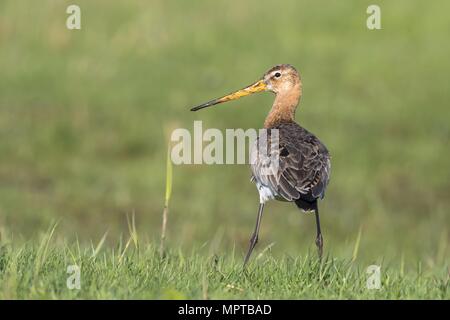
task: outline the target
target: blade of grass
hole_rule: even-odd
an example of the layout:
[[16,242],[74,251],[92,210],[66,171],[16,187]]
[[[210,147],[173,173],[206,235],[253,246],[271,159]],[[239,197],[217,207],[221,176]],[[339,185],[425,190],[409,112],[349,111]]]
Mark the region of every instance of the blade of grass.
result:
[[138,235],[136,227],[135,218],[135,213],[133,212],[130,220],[127,214],[127,218],[128,228],[130,234],[130,238],[131,238],[137,250],[139,244],[138,241]]
[[270,243],[268,246],[267,246],[259,253],[255,259],[256,260],[258,260],[262,258],[266,252],[270,250],[275,244],[275,242]]
[[47,257],[48,250],[50,242],[53,236],[55,230],[58,224],[57,222],[56,222],[43,237],[43,238],[37,252],[36,259],[36,261],[34,273],[35,278],[36,278],[40,271]]
[[106,239],[108,232],[109,231],[106,231],[102,238],[100,240],[96,247],[93,251],[91,258],[95,258],[101,249]]
[[168,145],[166,165],[166,185],[165,200],[163,212],[161,232],[160,255],[162,258],[164,255],[164,249],[166,234],[167,223],[169,210],[169,202],[171,197],[172,189],[172,163],[170,157],[170,142]]
[[352,255],[352,259],[351,262],[353,262],[357,259],[360,243],[362,231],[362,226],[360,226],[357,237],[354,247]]

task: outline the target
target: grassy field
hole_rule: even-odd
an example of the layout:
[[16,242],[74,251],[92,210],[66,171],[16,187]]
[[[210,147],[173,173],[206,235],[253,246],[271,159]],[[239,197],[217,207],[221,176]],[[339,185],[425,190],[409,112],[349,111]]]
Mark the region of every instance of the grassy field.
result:
[[[286,256],[281,259],[272,257],[270,249],[263,250],[244,271],[242,264],[242,256],[234,252],[226,255],[214,254],[214,247],[198,248],[188,253],[173,250],[160,257],[159,250],[153,245],[141,246],[135,233],[127,242],[121,242],[113,248],[106,249],[102,248],[102,242],[90,248],[81,249],[79,245],[66,245],[55,248],[51,243],[52,231],[43,236],[40,245],[27,245],[14,249],[4,244],[0,250],[0,299],[72,299],[76,298],[89,299],[313,299],[450,299],[448,269],[440,268],[424,271],[419,263],[416,270],[405,271],[404,265],[394,266],[381,262],[381,287],[377,289],[367,289],[367,272],[351,260],[327,257],[320,262],[316,255],[307,253],[299,257]],[[78,289],[67,285],[68,278],[74,273],[66,268],[73,265],[79,266],[80,280]]]
[[[366,27],[366,8],[374,1],[225,1],[76,1],[82,11],[82,30],[66,30],[66,7],[73,2],[47,0],[38,2],[5,0],[0,2],[0,245],[0,297],[22,298],[99,297],[204,297],[205,285],[208,297],[259,297],[447,298],[450,260],[450,141],[448,76],[450,72],[449,1],[439,0],[431,4],[420,1],[377,1],[382,11],[382,30],[369,31]],[[266,207],[255,257],[264,251],[263,257],[253,262],[247,274],[241,273],[241,261],[254,225],[258,199],[247,165],[201,165],[175,166],[167,232],[168,259],[162,260],[157,256],[165,188],[165,165],[168,135],[173,128],[193,129],[193,120],[203,120],[203,128],[260,128],[274,96],[265,93],[213,110],[192,114],[188,108],[253,82],[269,68],[277,63],[292,63],[302,74],[304,94],[296,120],[326,143],[332,156],[331,182],[320,207],[327,262],[320,268],[314,258],[314,216],[299,213],[294,205],[273,202]],[[79,292],[65,289],[66,263],[73,260],[82,265],[84,284]],[[372,264],[382,265],[383,291],[365,291],[366,267]],[[127,215],[135,217],[140,249],[130,245],[120,265],[117,260],[128,239]],[[39,258],[42,235],[56,220],[58,224],[44,257]],[[125,282],[135,283],[135,289],[124,286]],[[91,252],[101,243],[94,259]],[[216,266],[211,256],[218,255]]]

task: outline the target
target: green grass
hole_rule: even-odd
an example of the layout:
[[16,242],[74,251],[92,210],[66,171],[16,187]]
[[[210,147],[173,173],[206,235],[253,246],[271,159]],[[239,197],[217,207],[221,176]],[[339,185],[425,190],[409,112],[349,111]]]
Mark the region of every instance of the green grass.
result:
[[[333,299],[449,299],[449,270],[440,268],[423,270],[420,264],[406,271],[403,265],[393,266],[386,262],[381,262],[381,289],[367,289],[367,280],[366,267],[349,259],[326,257],[321,263],[314,253],[295,257],[286,256],[281,259],[274,258],[268,249],[255,255],[252,261],[244,271],[242,264],[242,255],[233,252],[217,254],[211,252],[211,248],[198,248],[187,254],[177,250],[170,250],[162,259],[157,246],[148,244],[144,246],[133,245],[129,247],[122,242],[112,248],[102,249],[101,245],[87,249],[81,249],[78,244],[51,245],[51,233],[42,236],[41,245],[27,244],[14,249],[6,243],[0,249],[0,299],[190,299],[316,299],[320,298]],[[68,289],[66,282],[69,275],[66,268],[70,265],[80,266],[80,289]]]
[[[165,247],[169,250],[167,261],[154,257],[154,247],[159,245],[165,192],[167,137],[173,127],[192,128],[194,120],[203,120],[203,128],[260,128],[272,102],[272,94],[257,95],[204,112],[191,113],[188,108],[251,83],[276,63],[291,63],[302,74],[304,95],[296,115],[297,121],[324,141],[332,156],[331,181],[320,207],[326,252],[338,269],[363,283],[365,267],[376,262],[390,271],[396,293],[424,298],[441,296],[438,284],[446,281],[450,262],[450,147],[449,102],[450,44],[448,40],[450,1],[439,0],[429,4],[419,0],[377,1],[382,11],[382,30],[370,31],[365,27],[366,9],[373,0],[335,1],[286,0],[282,1],[156,1],[125,0],[113,1],[77,0],[82,10],[82,30],[70,31],[65,28],[67,1],[44,0],[37,2],[4,0],[0,4],[0,241],[8,247],[2,249],[1,296],[40,297],[56,291],[55,298],[68,294],[60,283],[65,271],[52,268],[71,256],[67,248],[78,242],[85,271],[105,270],[95,277],[86,275],[86,284],[99,285],[99,292],[86,285],[79,296],[131,297],[119,276],[134,274],[123,266],[128,265],[138,278],[153,271],[168,270],[160,284],[151,279],[148,290],[138,281],[136,295],[162,298],[165,289],[176,290],[189,297],[201,297],[201,281],[212,255],[198,248],[213,243],[224,273],[245,290],[241,293],[223,288],[228,284],[216,272],[207,273],[210,297],[232,296],[265,297],[290,296],[331,297],[351,295],[355,297],[394,297],[391,291],[366,292],[354,282],[346,282],[346,288],[314,281],[317,271],[304,280],[318,291],[310,291],[293,280],[297,267],[281,275],[273,269],[286,270],[291,263],[285,256],[299,257],[296,263],[314,266],[314,259],[305,258],[308,252],[314,252],[315,225],[313,216],[299,213],[295,205],[273,202],[266,205],[256,255],[269,246],[271,252],[250,266],[260,278],[253,287],[238,270],[255,222],[258,196],[247,165],[206,166],[174,166]],[[127,215],[135,216],[135,233],[139,233],[140,254],[129,257],[119,269],[106,270],[117,258],[117,241],[128,233]],[[35,261],[41,234],[54,220],[59,222],[46,256]],[[96,260],[88,257],[100,242]],[[137,239],[122,244],[133,249]],[[397,274],[403,264],[406,278]],[[315,268],[304,267],[302,277]],[[424,275],[416,275],[419,264]],[[270,281],[272,273],[279,284]],[[417,277],[422,285],[413,285]],[[356,260],[346,269],[355,254]]]

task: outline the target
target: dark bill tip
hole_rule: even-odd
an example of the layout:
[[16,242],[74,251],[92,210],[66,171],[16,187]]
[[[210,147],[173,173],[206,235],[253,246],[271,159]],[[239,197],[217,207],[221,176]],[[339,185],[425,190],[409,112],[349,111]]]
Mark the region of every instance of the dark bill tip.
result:
[[212,106],[219,103],[220,101],[219,102],[216,98],[216,100],[213,100],[200,105],[192,108],[191,107],[190,111],[197,111],[204,108],[211,106]]

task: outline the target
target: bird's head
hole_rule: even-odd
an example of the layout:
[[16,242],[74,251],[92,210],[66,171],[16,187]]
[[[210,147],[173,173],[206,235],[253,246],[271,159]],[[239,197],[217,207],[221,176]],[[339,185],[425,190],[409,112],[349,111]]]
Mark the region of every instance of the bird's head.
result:
[[300,76],[297,70],[292,66],[288,64],[282,64],[274,67],[267,71],[263,76],[262,80],[266,85],[266,91],[270,91],[276,94],[283,92],[287,92],[292,90],[299,85],[300,81]]
[[261,79],[250,85],[220,98],[215,99],[195,107],[190,110],[192,111],[196,111],[207,107],[241,98],[251,94],[265,91],[269,91],[276,94],[286,92],[293,90],[300,85],[300,78],[299,74],[295,68],[288,64],[282,64],[273,67],[265,73]]

